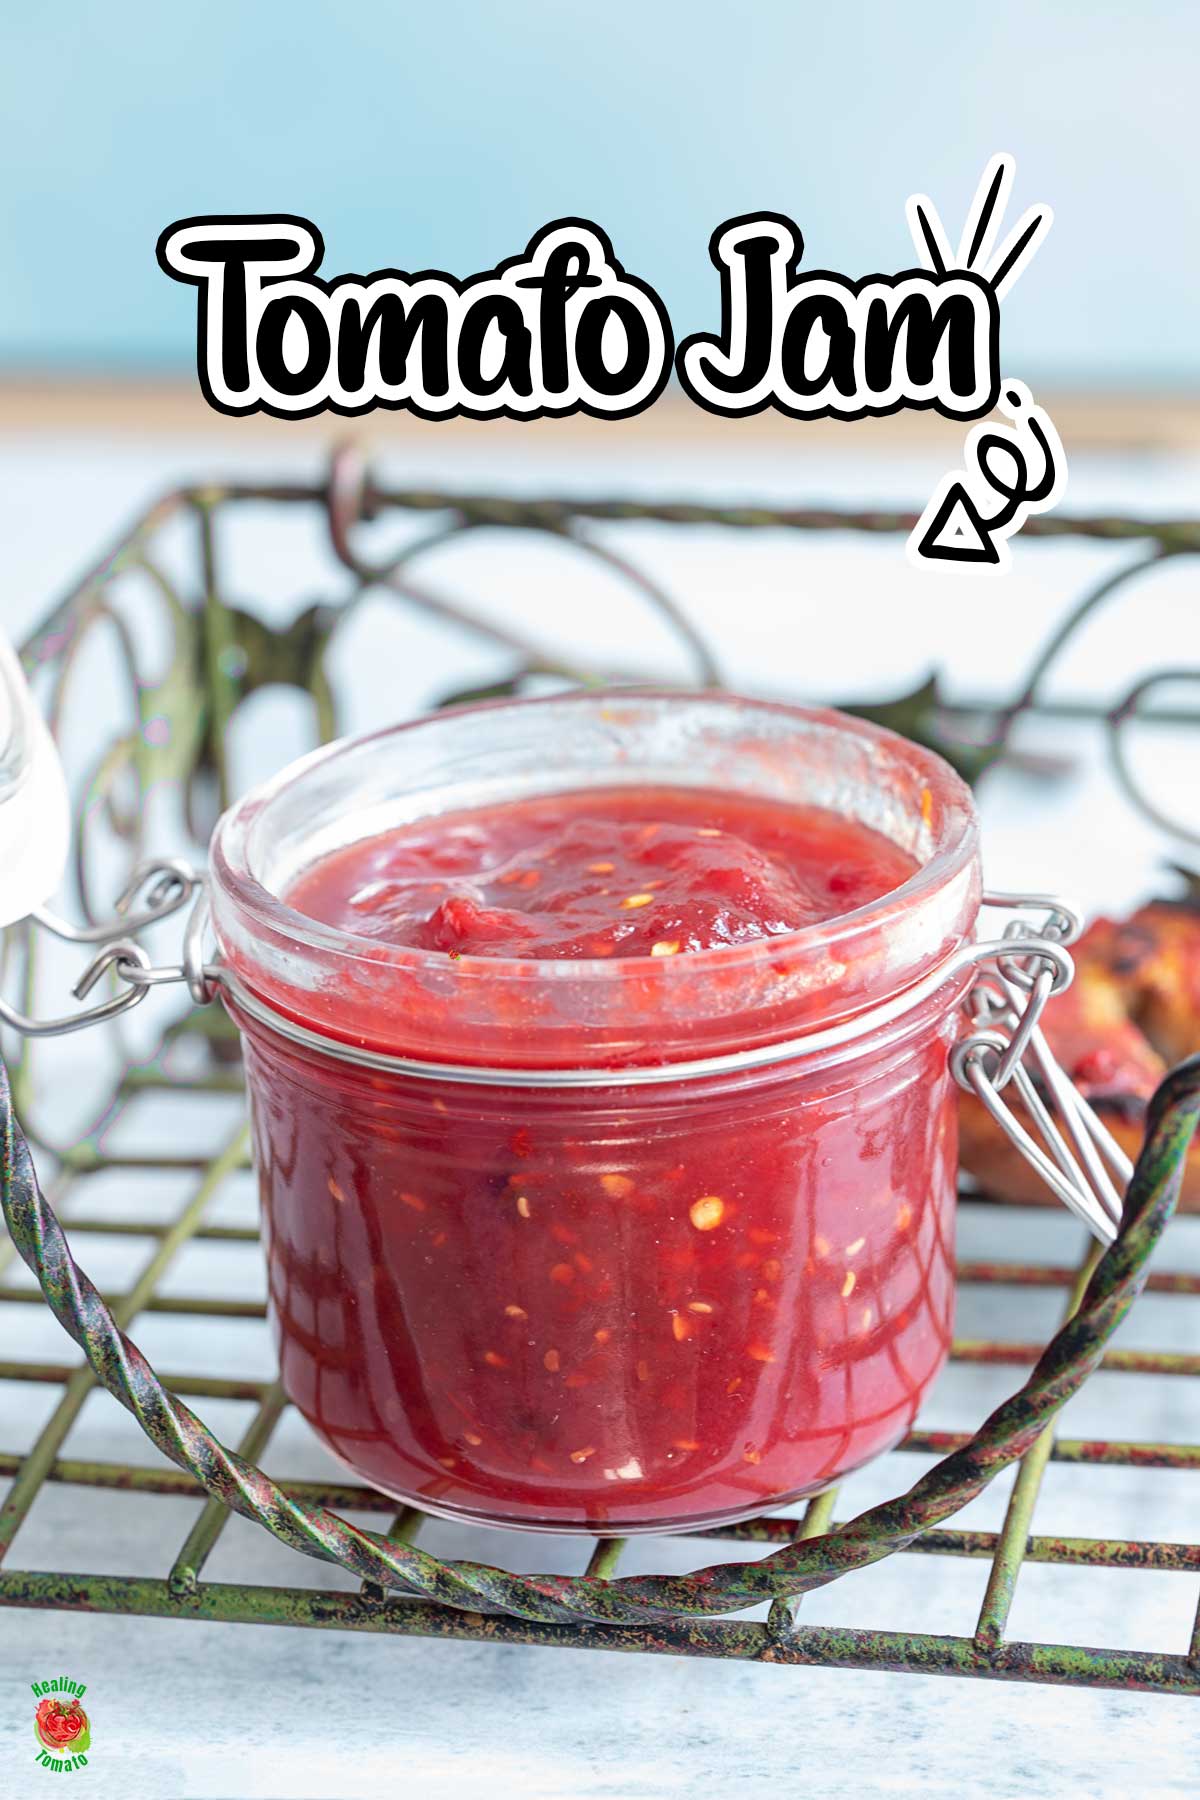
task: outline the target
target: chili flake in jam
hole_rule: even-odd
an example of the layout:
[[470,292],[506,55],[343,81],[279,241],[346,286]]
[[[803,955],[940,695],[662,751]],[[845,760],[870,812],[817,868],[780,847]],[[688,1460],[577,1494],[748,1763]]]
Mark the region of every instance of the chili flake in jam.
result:
[[[943,1007],[854,1058],[657,1082],[572,1088],[475,1085],[374,1072],[251,1029],[243,1019],[269,1259],[271,1307],[286,1391],[333,1451],[376,1486],[437,1513],[541,1529],[660,1530],[736,1519],[822,1488],[902,1437],[949,1348],[953,1305],[954,1116],[945,1063],[952,1023]],[[631,983],[647,963],[782,934],[849,912],[900,886],[917,865],[886,838],[834,813],[737,794],[652,786],[575,791],[427,818],[344,848],[307,868],[286,894],[290,907],[351,934],[472,959],[628,959]],[[516,1051],[520,1012],[508,1013]]]

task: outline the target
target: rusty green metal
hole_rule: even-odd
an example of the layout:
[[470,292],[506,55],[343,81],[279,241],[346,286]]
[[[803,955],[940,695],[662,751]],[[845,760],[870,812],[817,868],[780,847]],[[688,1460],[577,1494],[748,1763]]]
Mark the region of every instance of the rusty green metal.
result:
[[[1022,1459],[1007,1507],[1003,1527],[995,1551],[976,1628],[975,1641],[985,1651],[994,1651],[1003,1639],[1021,1565],[1027,1553],[1034,1510],[1052,1450],[1055,1426],[1050,1422]],[[1076,1317],[1101,1259],[1098,1245],[1087,1256],[1072,1288],[1066,1312],[1068,1322]]]
[[467,1613],[421,1603],[310,1589],[202,1583],[188,1596],[175,1596],[164,1581],[130,1577],[36,1573],[0,1572],[0,1603],[12,1606],[190,1620],[333,1629],[472,1642],[709,1657],[790,1666],[820,1666],[886,1672],[936,1674],[1190,1696],[1200,1695],[1200,1669],[1184,1656],[1077,1646],[1007,1642],[991,1654],[966,1637],[797,1625],[782,1641],[764,1625],[724,1620],[659,1623],[641,1628],[555,1625]]
[[[249,1165],[244,1135],[234,1135],[218,1154],[112,1152],[97,1135],[56,1149],[60,1168],[43,1199],[8,1106],[2,1107],[4,1208],[17,1245],[86,1362],[0,1362],[0,1378],[60,1386],[64,1393],[29,1454],[0,1453],[0,1476],[14,1479],[0,1516],[0,1561],[46,1481],[88,1492],[131,1492],[207,1500],[164,1580],[0,1569],[0,1604],[593,1648],[978,1676],[1189,1694],[1200,1693],[1200,1626],[1186,1655],[1007,1642],[1003,1633],[1022,1564],[1200,1574],[1200,1544],[1034,1534],[1038,1489],[1048,1462],[1161,1470],[1200,1469],[1200,1445],[1055,1438],[1055,1413],[1096,1367],[1137,1376],[1200,1374],[1200,1355],[1105,1346],[1142,1287],[1187,1302],[1200,1293],[1200,1275],[1146,1267],[1168,1219],[1200,1097],[1200,1062],[1172,1075],[1158,1097],[1120,1238],[1094,1269],[991,1260],[963,1264],[960,1280],[989,1286],[1060,1288],[1080,1305],[1050,1344],[965,1340],[953,1348],[958,1360],[1033,1371],[977,1432],[913,1430],[899,1452],[941,1459],[901,1497],[839,1522],[834,1493],[816,1497],[798,1518],[763,1517],[695,1537],[764,1547],[762,1560],[711,1565],[680,1578],[622,1576],[623,1541],[597,1539],[579,1577],[526,1576],[439,1560],[415,1544],[424,1516],[354,1482],[270,1481],[256,1467],[286,1403],[275,1383],[153,1373],[124,1332],[143,1313],[260,1320],[259,1302],[159,1292],[159,1279],[190,1238],[252,1243],[254,1229],[206,1223],[204,1210],[226,1178]],[[314,696],[319,730],[328,735],[336,717],[324,661],[339,624],[366,591],[380,586],[491,637],[515,671],[498,685],[509,692],[527,671],[558,666],[514,630],[497,630],[408,582],[408,565],[464,529],[539,530],[604,558],[696,648],[669,599],[630,564],[580,535],[587,525],[647,522],[746,529],[908,531],[910,514],[556,499],[534,501],[380,488],[344,467],[328,483],[216,484],[169,495],[133,526],[53,613],[25,652],[28,666],[52,677],[51,710],[62,709],[64,671],[93,622],[112,617],[114,592],[126,575],[149,576],[173,622],[175,651],[165,674],[138,686],[139,722],[159,710],[180,726],[161,755],[132,733],[104,756],[105,781],[134,765],[140,782],[176,782],[198,836],[224,783],[223,730],[255,687],[280,680]],[[265,502],[325,511],[350,595],[298,608],[289,627],[269,631],[225,595],[219,529],[227,509]],[[805,1592],[892,1553],[992,1563],[978,1628],[971,1638],[806,1625],[799,1610]],[[165,1094],[234,1095],[241,1090],[229,1024],[216,1012],[173,1023],[161,1053],[123,1075],[106,1118]],[[233,1509],[257,1519],[286,1544],[359,1575],[360,1591],[211,1583],[204,1570]],[[98,1382],[119,1397],[177,1466],[150,1468],[61,1457],[67,1430]],[[1167,555],[1200,553],[1200,522],[1056,517],[1030,523],[1029,534],[1148,544],[1150,555],[1117,571],[1122,583]],[[162,1172],[196,1178],[174,1220],[144,1224],[114,1206],[75,1219],[74,1200],[93,1176]],[[61,1209],[73,1234],[146,1240],[150,1252],[126,1291],[104,1300],[75,1266],[55,1214]],[[443,522],[377,568],[358,560],[353,527],[391,508]],[[1000,1532],[954,1528],[952,1514],[1014,1460],[1022,1464]],[[172,586],[155,555],[156,533],[169,521],[192,523],[199,565],[194,581]],[[241,1400],[254,1410],[234,1452],[223,1449],[183,1398]],[[1039,680],[1064,639],[1056,633],[1015,704],[991,709],[1001,748],[1019,711],[1087,711],[1042,700]],[[895,704],[900,728],[941,731],[940,717],[981,710],[951,705],[927,687]],[[101,794],[112,824],[136,847],[137,819]],[[1072,630],[1114,586],[1111,576],[1073,611]],[[772,1604],[763,1623],[718,1617],[764,1600]],[[0,1284],[0,1305],[36,1302],[36,1290]],[[207,1051],[178,1072],[169,1054],[185,1041]],[[338,1517],[347,1511],[380,1518],[380,1532],[361,1531]],[[21,1063],[22,1106],[40,1092]]]

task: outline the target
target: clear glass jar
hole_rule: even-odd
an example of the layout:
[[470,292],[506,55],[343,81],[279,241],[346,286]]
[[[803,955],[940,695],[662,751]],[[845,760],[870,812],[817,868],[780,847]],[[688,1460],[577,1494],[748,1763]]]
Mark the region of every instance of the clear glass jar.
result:
[[[968,790],[940,759],[878,728],[838,715],[716,695],[641,691],[564,696],[453,712],[317,752],[243,800],[220,822],[212,850],[212,901],[227,1003],[243,1034],[270,1276],[270,1307],[286,1391],[333,1452],[371,1484],[430,1511],[513,1527],[614,1533],[699,1527],[750,1515],[825,1487],[903,1436],[949,1349],[954,1299],[955,1103],[946,1059],[969,974],[953,957],[972,936],[980,897],[976,819]],[[280,897],[317,857],[416,817],[522,797],[622,785],[692,785],[829,808],[885,834],[920,865],[903,887],[849,914],[787,935],[670,958],[538,962],[434,953],[351,936],[296,913]]]

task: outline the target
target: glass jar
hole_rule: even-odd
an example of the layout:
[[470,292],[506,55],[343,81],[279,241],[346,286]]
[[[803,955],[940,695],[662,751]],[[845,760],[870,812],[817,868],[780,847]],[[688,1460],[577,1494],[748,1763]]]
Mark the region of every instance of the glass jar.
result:
[[[842,715],[717,695],[642,691],[574,694],[456,711],[319,751],[245,798],[222,819],[213,843],[211,900],[226,1002],[243,1035],[269,1271],[270,1306],[285,1390],[332,1452],[372,1485],[434,1513],[513,1527],[620,1534],[718,1525],[815,1493],[902,1438],[946,1356],[952,1332],[956,1114],[947,1057],[970,972],[957,954],[972,937],[980,899],[976,818],[969,791],[940,759],[885,731]],[[299,914],[280,898],[317,857],[420,816],[522,797],[621,785],[689,785],[829,808],[885,834],[919,864],[904,886],[842,917],[777,937],[670,958],[542,962],[448,955],[355,937]]]

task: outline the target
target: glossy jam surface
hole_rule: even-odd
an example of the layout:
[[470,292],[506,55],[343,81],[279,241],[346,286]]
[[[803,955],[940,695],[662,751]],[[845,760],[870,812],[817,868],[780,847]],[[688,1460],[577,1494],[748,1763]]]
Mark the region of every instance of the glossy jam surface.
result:
[[899,887],[915,869],[911,858],[878,833],[824,809],[683,788],[619,788],[562,794],[429,818],[353,845],[322,860],[293,884],[287,899],[297,911],[360,936],[451,954],[539,960],[677,955],[776,936],[847,913]]
[[[270,1304],[287,1392],[334,1451],[372,1484],[438,1512],[546,1529],[657,1530],[744,1516],[826,1485],[902,1437],[947,1353],[952,1323],[955,1118],[945,1053],[953,1022],[943,1005],[912,1020],[904,1036],[866,1041],[850,1059],[679,1080],[566,1088],[471,1085],[374,1071],[292,1045],[243,1017],[270,1273]],[[649,789],[548,798],[435,820],[357,845],[313,867],[289,893],[290,903],[357,932],[481,956],[604,957],[674,957],[830,917],[898,885],[913,865],[887,842],[831,815],[724,796]]]

